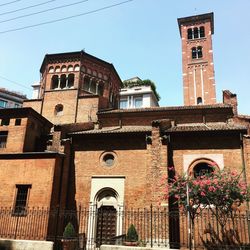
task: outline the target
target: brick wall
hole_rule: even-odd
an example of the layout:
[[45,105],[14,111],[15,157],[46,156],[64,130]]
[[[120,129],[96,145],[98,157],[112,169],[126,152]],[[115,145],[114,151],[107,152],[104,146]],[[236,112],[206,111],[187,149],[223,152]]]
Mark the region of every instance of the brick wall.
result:
[[[0,182],[2,187],[5,187],[0,189],[0,194],[1,206],[6,207],[11,207],[14,205],[16,192],[16,184],[21,184],[32,185],[29,193],[28,202],[28,207],[49,207],[51,203],[51,197],[53,185],[53,181],[56,161],[53,159],[0,159]],[[56,192],[57,190],[53,191]]]

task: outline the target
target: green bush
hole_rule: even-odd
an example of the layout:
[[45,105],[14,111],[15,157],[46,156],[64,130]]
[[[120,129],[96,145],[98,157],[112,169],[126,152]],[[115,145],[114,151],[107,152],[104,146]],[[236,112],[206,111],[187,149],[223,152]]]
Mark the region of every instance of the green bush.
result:
[[66,226],[63,233],[63,237],[66,238],[73,238],[77,235],[76,234],[74,227],[70,221]]
[[138,235],[134,225],[132,223],[128,229],[127,235],[126,236],[126,240],[129,241],[134,242],[138,241]]

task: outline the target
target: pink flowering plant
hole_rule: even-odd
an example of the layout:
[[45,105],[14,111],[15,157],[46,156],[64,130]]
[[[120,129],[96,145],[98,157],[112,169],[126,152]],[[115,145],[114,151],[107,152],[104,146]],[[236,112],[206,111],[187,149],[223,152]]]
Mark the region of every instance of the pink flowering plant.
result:
[[238,173],[234,171],[225,170],[217,171],[212,167],[212,171],[205,173],[199,176],[184,175],[180,176],[175,174],[174,167],[170,167],[169,170],[168,186],[166,189],[165,198],[174,200],[174,204],[178,204],[179,208],[183,209],[184,211],[188,211],[191,221],[192,232],[194,229],[194,223],[195,217],[199,215],[204,209],[209,209],[216,218],[221,228],[221,235],[225,236],[228,232],[225,226],[229,218],[233,221],[239,206],[246,201],[249,201],[249,191],[246,184],[242,179],[242,173]]
[[[246,183],[242,180],[241,175],[234,171],[221,170],[223,171],[213,171],[210,173],[206,173],[202,175],[197,177],[186,175],[180,176],[176,175],[172,178],[170,178],[165,198],[173,196],[181,208],[187,209],[188,205],[198,213],[202,208],[215,208],[223,210],[223,213],[227,213],[232,210],[239,206],[245,201],[249,201],[249,194]],[[173,171],[172,166],[168,170]],[[189,197],[189,203],[187,198]]]

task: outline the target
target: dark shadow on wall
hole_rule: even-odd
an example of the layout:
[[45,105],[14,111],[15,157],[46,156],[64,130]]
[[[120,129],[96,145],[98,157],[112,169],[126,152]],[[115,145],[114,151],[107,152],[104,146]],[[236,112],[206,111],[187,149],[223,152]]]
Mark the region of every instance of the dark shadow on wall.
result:
[[13,250],[14,248],[13,247],[13,243],[11,241],[7,240],[1,240],[0,243],[0,250]]

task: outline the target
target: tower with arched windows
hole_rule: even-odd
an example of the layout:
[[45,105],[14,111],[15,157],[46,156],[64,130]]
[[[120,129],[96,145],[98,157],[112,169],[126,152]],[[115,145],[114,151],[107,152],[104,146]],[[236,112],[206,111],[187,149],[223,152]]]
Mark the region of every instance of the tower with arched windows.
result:
[[216,103],[216,95],[214,75],[213,53],[212,46],[212,35],[214,32],[213,12],[205,14],[181,18],[178,19],[179,28],[182,41],[182,56],[183,78],[184,105],[212,104]]

